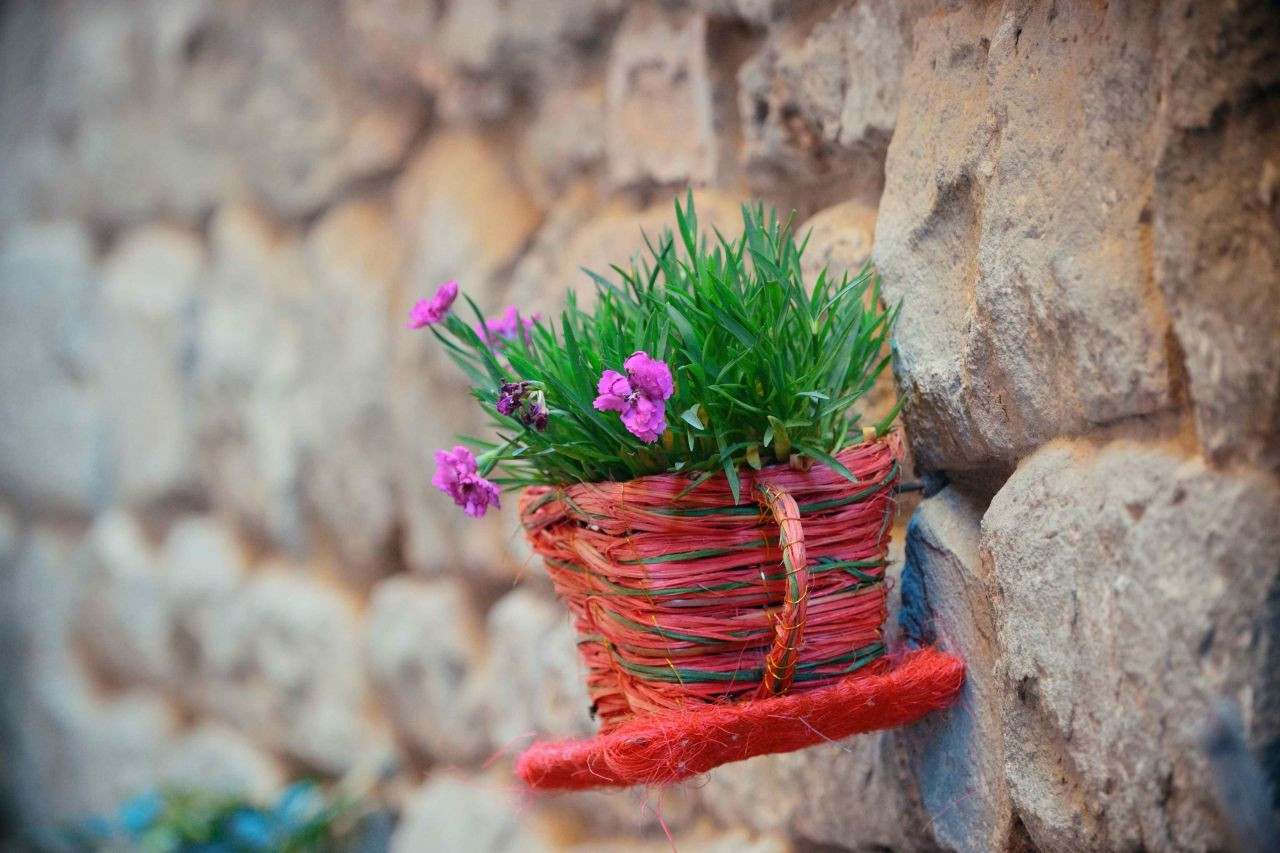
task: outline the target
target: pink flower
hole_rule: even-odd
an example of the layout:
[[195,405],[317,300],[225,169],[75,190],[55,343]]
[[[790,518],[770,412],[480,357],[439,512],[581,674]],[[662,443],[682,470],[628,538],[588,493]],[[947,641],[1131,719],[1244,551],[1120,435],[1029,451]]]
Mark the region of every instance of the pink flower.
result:
[[[490,320],[483,324],[476,324],[474,328],[477,335],[490,347],[496,350],[501,349],[522,330],[526,344],[532,344],[531,332],[536,322],[541,319],[541,312],[537,312],[527,317],[521,317],[516,306],[509,306],[499,320]],[[488,336],[485,329],[486,324],[488,328]]]
[[458,295],[458,286],[456,282],[451,280],[440,286],[434,296],[429,300],[419,300],[412,308],[410,312],[410,321],[406,328],[414,329],[419,328],[439,322],[445,315]]
[[432,482],[434,486],[452,498],[457,505],[463,507],[468,515],[477,518],[482,517],[490,506],[500,508],[499,493],[497,486],[478,474],[477,462],[471,451],[464,446],[455,446],[452,451],[436,450],[437,470]]
[[602,411],[621,411],[626,402],[626,398],[632,394],[633,390],[627,377],[613,370],[604,370],[598,384],[598,396],[594,403],[595,408]]
[[620,411],[623,423],[630,432],[647,443],[655,443],[666,429],[665,402],[673,394],[674,385],[669,366],[660,360],[652,359],[646,352],[638,351],[625,361],[626,376],[612,370],[605,370],[598,383],[598,395],[593,404],[598,411]]
[[637,351],[624,362],[624,367],[633,386],[649,397],[665,400],[671,397],[674,390],[673,379],[670,369],[666,363],[652,358],[643,351]]

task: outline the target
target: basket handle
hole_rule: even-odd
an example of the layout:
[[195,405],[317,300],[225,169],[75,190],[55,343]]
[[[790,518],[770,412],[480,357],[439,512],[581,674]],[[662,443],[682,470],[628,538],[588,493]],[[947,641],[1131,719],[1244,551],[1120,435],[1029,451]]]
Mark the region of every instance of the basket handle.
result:
[[757,484],[756,489],[760,505],[771,513],[780,531],[779,543],[786,575],[786,589],[783,604],[774,623],[775,634],[773,644],[764,661],[764,674],[756,698],[783,694],[789,690],[796,669],[806,616],[810,577],[799,508],[793,496],[786,489],[774,484]]

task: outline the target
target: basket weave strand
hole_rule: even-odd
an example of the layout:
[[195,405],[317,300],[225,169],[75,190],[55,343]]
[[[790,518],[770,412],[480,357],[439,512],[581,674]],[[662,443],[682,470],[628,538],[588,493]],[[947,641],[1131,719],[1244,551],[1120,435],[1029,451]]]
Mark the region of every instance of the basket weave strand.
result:
[[901,446],[896,434],[845,449],[836,457],[857,477],[857,485],[821,464],[804,471],[781,465],[743,474],[741,490],[756,499],[735,504],[724,476],[714,477],[687,492],[690,479],[677,474],[525,491],[520,512],[530,541],[546,563],[551,579],[573,613],[593,704],[605,732],[635,717],[808,691],[829,686],[853,674],[866,675],[885,670],[882,627],[886,614],[884,575]]
[[803,636],[810,590],[806,551],[798,506],[791,494],[774,485],[763,483],[756,486],[762,506],[770,510],[779,530],[779,543],[786,575],[786,583],[783,604],[774,619],[775,642],[764,659],[764,676],[756,693],[757,699],[786,693],[793,681]]

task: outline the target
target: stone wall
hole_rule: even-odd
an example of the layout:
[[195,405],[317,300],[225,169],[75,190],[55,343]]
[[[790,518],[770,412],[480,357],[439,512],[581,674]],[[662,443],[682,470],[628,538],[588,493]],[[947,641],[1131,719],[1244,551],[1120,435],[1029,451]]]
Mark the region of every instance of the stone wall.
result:
[[[1280,749],[1280,18],[1264,0],[1147,3],[702,0],[624,3],[619,0],[291,0],[15,0],[0,17],[0,764],[4,836],[102,810],[156,782],[196,782],[266,795],[296,773],[389,772],[384,794],[401,811],[396,850],[665,850],[664,823],[685,850],[1216,849],[1228,843],[1203,732],[1225,702],[1273,771]],[[724,768],[683,789],[527,801],[513,791],[508,760],[485,761],[535,732],[590,732],[570,626],[518,536],[512,510],[473,523],[430,487],[433,450],[478,424],[454,399],[461,385],[431,338],[402,328],[410,301],[454,277],[484,306],[550,310],[593,269],[626,258],[691,183],[705,219],[733,227],[737,202],[752,196],[797,212],[813,230],[809,261],[845,269],[874,258],[890,302],[901,302],[895,373],[918,473],[945,474],[951,485],[921,503],[903,534],[907,624],[965,655],[970,676],[960,705],[912,728]]]

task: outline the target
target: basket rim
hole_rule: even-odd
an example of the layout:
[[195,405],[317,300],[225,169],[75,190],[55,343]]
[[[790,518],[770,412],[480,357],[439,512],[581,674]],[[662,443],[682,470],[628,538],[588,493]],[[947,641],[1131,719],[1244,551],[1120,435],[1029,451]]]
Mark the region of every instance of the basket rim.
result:
[[852,676],[819,690],[735,703],[709,704],[693,711],[650,715],[625,722],[610,731],[583,738],[537,742],[524,751],[516,762],[516,774],[532,791],[550,793],[598,788],[672,784],[703,774],[721,765],[767,754],[782,753],[841,740],[853,735],[910,724],[957,701],[967,671],[963,659],[934,647],[924,647],[898,656],[886,672],[861,678]]
[[[533,485],[524,487],[520,492],[519,511],[521,516],[543,502],[558,497],[570,498],[588,491],[617,487],[621,491],[642,484],[657,484],[668,488],[678,484],[684,489],[694,477],[683,472],[663,472],[622,480],[604,480],[557,485]],[[741,497],[737,506],[751,504],[750,496],[757,483],[772,483],[781,480],[796,481],[786,486],[802,489],[805,485],[820,486],[840,483],[850,486],[857,486],[832,468],[816,459],[806,469],[798,469],[788,463],[771,463],[758,470],[748,467],[739,471]],[[848,444],[831,455],[842,463],[879,444],[887,444],[893,452],[895,464],[892,475],[900,474],[904,455],[903,439],[899,428],[895,427],[881,436]],[[723,490],[729,492],[727,474],[721,469],[676,500],[683,501],[696,494],[700,497]]]

